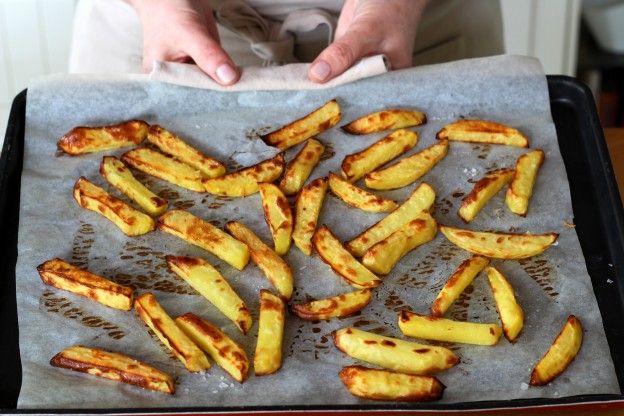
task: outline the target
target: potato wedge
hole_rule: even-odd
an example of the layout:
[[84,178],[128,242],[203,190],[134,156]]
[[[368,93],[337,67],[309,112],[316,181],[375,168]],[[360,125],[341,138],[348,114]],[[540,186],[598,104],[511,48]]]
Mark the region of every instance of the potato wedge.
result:
[[188,212],[183,210],[171,210],[159,218],[158,227],[159,229],[182,239],[207,251],[239,270],[243,270],[249,260],[249,251],[247,246],[208,222],[199,218]]
[[117,309],[128,310],[132,308],[134,297],[134,289],[130,287],[118,284],[105,278],[70,264],[59,258],[55,258],[47,261],[37,266],[37,270],[42,280],[45,284],[89,298],[104,305]]
[[210,368],[210,364],[207,357],[179,327],[175,323],[157,301],[153,294],[146,292],[139,296],[135,300],[135,308],[139,316],[158,337],[163,344],[180,360],[189,371],[194,372],[199,372]]
[[283,259],[263,242],[254,232],[242,223],[235,221],[229,221],[225,226],[229,233],[242,242],[249,248],[251,259],[261,270],[270,282],[285,300],[290,300],[293,290],[293,277],[291,269],[284,259]]
[[218,178],[206,179],[203,182],[205,191],[211,194],[234,197],[242,197],[253,194],[259,191],[258,183],[272,182],[278,179],[282,173],[284,168],[284,155],[281,153],[272,158],[261,162],[257,164],[223,176]]
[[222,368],[240,383],[244,382],[247,377],[249,368],[249,362],[244,349],[237,343],[229,337],[216,326],[203,319],[191,313],[187,313],[175,319],[176,324],[184,331],[187,336],[201,348]]
[[351,315],[363,309],[370,302],[372,295],[372,289],[363,289],[356,291],[342,294],[328,298],[322,299],[304,303],[300,303],[291,305],[291,311],[300,318],[306,320],[321,320],[344,317]]
[[392,370],[410,374],[427,375],[447,369],[457,364],[460,359],[450,350],[440,346],[425,345],[363,331],[355,328],[348,327],[337,330],[332,333],[335,346],[343,352],[353,358],[383,367]]
[[404,225],[385,239],[377,243],[367,250],[362,259],[362,264],[375,273],[381,275],[388,275],[402,257],[412,250],[434,239],[437,232],[437,223],[429,213],[423,212],[415,219]]
[[371,172],[365,176],[365,183],[368,188],[378,190],[397,189],[408,185],[414,182],[430,170],[441,160],[447,155],[449,146],[447,140],[443,140],[419,152],[404,158],[397,162],[385,168]]
[[281,181],[279,187],[285,195],[293,195],[299,192],[310,175],[315,166],[319,163],[321,156],[326,148],[321,142],[311,137],[301,150],[287,166]]
[[144,141],[148,132],[149,126],[146,122],[139,120],[131,120],[116,125],[97,127],[76,127],[64,135],[57,143],[58,147],[70,155],[77,155],[120,148],[124,147],[137,145]]
[[391,371],[374,369],[355,365],[344,367],[339,374],[340,378],[351,394],[360,398],[385,401],[412,402],[432,401],[439,400],[442,396],[445,386],[434,377],[426,376],[405,374]]
[[340,128],[345,132],[351,134],[358,135],[374,133],[392,129],[399,129],[417,126],[426,123],[426,115],[419,111],[407,109],[387,109],[363,116]]
[[315,248],[321,259],[331,267],[334,272],[342,277],[346,282],[359,289],[372,288],[377,286],[382,282],[379,278],[359,262],[344,248],[340,242],[327,227],[324,225],[317,230],[312,239]]
[[490,323],[479,323],[459,321],[417,314],[403,310],[399,315],[399,327],[403,334],[410,337],[432,340],[491,346],[497,343],[502,333],[501,327],[496,324]]
[[283,150],[287,149],[312,137],[336,125],[341,120],[341,110],[339,105],[335,99],[326,103],[311,113],[277,130],[262,136],[262,139],[267,145],[277,147]]
[[73,346],[65,349],[57,354],[50,360],[50,364],[55,367],[64,368],[134,385],[146,389],[157,391],[168,394],[174,394],[175,390],[173,378],[167,374],[151,366],[120,353],[111,352],[95,348],[80,346]]
[[561,331],[549,349],[535,367],[532,372],[530,380],[530,385],[537,386],[545,385],[549,383],[561,374],[569,365],[573,361],[581,347],[583,338],[583,329],[580,320],[573,315],[570,315]]
[[293,229],[293,218],[289,202],[279,188],[275,185],[268,183],[262,183],[258,185],[261,197],[265,220],[273,237],[275,252],[281,256],[286,254],[290,248]]
[[95,185],[84,177],[80,177],[75,184],[73,190],[73,195],[79,206],[97,213],[103,216],[112,222],[125,234],[129,236],[136,236],[145,234],[155,229],[156,223],[154,219],[128,205],[124,202],[108,193],[103,189]]
[[266,289],[260,290],[260,307],[258,331],[258,337],[254,357],[254,368],[256,376],[268,375],[274,373],[281,367],[282,357],[282,345],[285,317],[285,305],[283,301],[280,297],[274,295]]
[[451,141],[498,144],[519,147],[529,147],[528,140],[519,130],[505,125],[489,121],[481,120],[459,120],[446,126],[437,133],[436,137],[440,140],[447,139]]
[[166,212],[168,205],[167,201],[153,193],[137,180],[131,172],[122,161],[113,156],[105,156],[100,165],[100,174],[112,185],[136,203],[151,216],[158,216]]
[[338,176],[330,172],[329,175],[329,186],[334,194],[349,206],[369,212],[387,212],[392,211],[398,207],[396,201],[381,197],[366,191],[352,184]]
[[475,184],[471,192],[462,199],[462,204],[459,210],[458,214],[463,221],[467,223],[473,220],[480,211],[495,194],[498,193],[503,186],[510,182],[514,174],[514,169],[500,169],[487,174]]
[[389,161],[404,153],[416,145],[418,137],[415,132],[401,129],[396,131],[376,142],[367,148],[359,152],[348,155],[343,159],[341,166],[342,176],[348,181],[352,183],[363,177]]
[[311,255],[312,251],[312,245],[311,240],[316,228],[318,220],[328,186],[328,179],[326,177],[316,179],[302,189],[298,195],[295,204],[295,222],[292,237],[295,244],[305,255]]
[[472,282],[474,279],[489,263],[489,259],[479,256],[474,256],[462,262],[452,275],[449,278],[435,299],[431,307],[431,315],[435,317],[443,317],[451,305]]
[[534,234],[522,234],[495,232],[480,232],[440,225],[439,228],[443,235],[451,242],[461,248],[472,253],[491,258],[510,259],[518,259],[531,257],[540,254],[553,244],[558,238],[558,233]]
[[514,342],[522,330],[524,321],[524,313],[516,299],[514,290],[505,277],[498,270],[493,267],[487,267],[486,269],[490,286],[492,291],[502,324],[504,334],[509,342]]
[[187,189],[197,192],[205,192],[204,186],[202,180],[204,176],[200,171],[186,164],[159,152],[148,148],[137,148],[124,153],[121,157],[122,161],[138,170],[181,187]]
[[168,255],[166,259],[169,269],[185,281],[218,309],[235,324],[238,329],[245,335],[252,325],[252,318],[249,310],[239,296],[218,271],[206,261],[200,258]]
[[545,156],[543,150],[539,149],[520,156],[517,161],[514,176],[510,186],[507,191],[506,198],[506,203],[510,210],[518,215],[525,216],[528,210],[529,199],[531,198],[539,169],[543,163]]
[[375,244],[383,240],[402,227],[418,217],[419,214],[430,209],[435,201],[435,192],[427,183],[421,183],[414,191],[398,208],[378,222],[353,239],[349,241],[346,245],[347,250],[357,257],[361,257]]

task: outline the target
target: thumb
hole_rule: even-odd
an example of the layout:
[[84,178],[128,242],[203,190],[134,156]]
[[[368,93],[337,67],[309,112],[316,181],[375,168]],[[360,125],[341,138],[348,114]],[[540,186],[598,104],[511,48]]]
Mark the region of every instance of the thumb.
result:
[[349,32],[329,45],[314,61],[310,67],[308,73],[308,77],[313,81],[319,83],[323,83],[332,79],[341,74],[348,69],[358,60],[364,56],[369,51],[365,41],[366,37],[361,37],[353,32]]
[[194,30],[189,31],[188,39],[185,39],[185,46],[186,52],[204,72],[221,85],[230,85],[236,83],[241,76],[236,66],[226,51],[222,48],[217,39],[213,38],[209,33],[207,29],[203,27],[199,27]]

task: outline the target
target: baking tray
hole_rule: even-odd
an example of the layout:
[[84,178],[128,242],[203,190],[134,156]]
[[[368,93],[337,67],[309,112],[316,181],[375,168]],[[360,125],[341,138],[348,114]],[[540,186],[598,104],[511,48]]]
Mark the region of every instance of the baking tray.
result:
[[[268,412],[334,411],[452,410],[518,409],[537,406],[606,408],[604,407],[624,407],[624,239],[624,212],[604,138],[591,93],[585,85],[569,77],[559,76],[547,76],[552,114],[571,189],[574,221],[602,318],[620,388],[620,394],[583,395],[553,399],[539,398],[458,403],[419,403],[413,404],[391,403],[330,406],[278,406],[219,408],[214,407],[162,409],[84,409],[89,413],[183,413],[220,412],[224,413],[261,411]],[[22,91],[14,100],[0,161],[0,289],[0,392],[0,413],[83,413],[78,409],[38,409],[34,411],[16,409],[21,380],[15,289],[15,267],[17,255],[17,237],[26,101],[26,91]]]

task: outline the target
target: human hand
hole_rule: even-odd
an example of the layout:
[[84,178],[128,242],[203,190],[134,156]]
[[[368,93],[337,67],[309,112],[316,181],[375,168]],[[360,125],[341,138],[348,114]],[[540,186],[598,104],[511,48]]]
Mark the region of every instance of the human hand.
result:
[[377,54],[384,54],[388,58],[393,69],[407,68],[411,65],[415,37],[418,23],[426,4],[427,0],[346,0],[340,15],[334,41],[317,57],[310,67],[307,75],[313,82],[324,83],[341,74],[361,58]]

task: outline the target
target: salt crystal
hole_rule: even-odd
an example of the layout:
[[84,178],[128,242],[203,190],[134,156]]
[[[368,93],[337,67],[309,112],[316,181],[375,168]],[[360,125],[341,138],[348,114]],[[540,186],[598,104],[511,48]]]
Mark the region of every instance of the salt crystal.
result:
[[228,384],[223,382],[220,382],[218,386],[218,387],[222,389],[228,387]]
[[613,264],[609,263],[608,264],[609,267],[613,267]]
[[520,388],[521,386],[521,390],[527,390],[529,386],[527,385],[529,384],[522,382]]
[[550,245],[554,246],[558,246],[559,245],[559,241],[556,241]]
[[607,283],[610,284],[614,283],[613,282],[613,280],[609,279],[607,279]]

